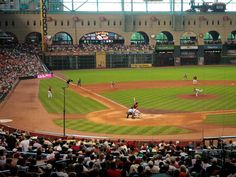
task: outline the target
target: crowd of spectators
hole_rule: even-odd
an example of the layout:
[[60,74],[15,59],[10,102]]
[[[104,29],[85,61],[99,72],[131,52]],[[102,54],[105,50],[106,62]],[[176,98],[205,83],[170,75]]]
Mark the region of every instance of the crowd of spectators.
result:
[[[236,168],[235,163],[236,159],[235,155],[228,158],[223,165],[219,165],[217,158],[211,158],[203,154],[204,150],[211,150],[218,148],[214,145],[207,147],[198,143],[190,143],[180,147],[180,144],[171,142],[139,142],[120,140],[82,139],[77,139],[72,137],[63,139],[57,138],[51,139],[34,136],[30,136],[28,133],[15,130],[10,132],[1,127],[0,132],[1,137],[0,146],[0,176],[31,177],[188,177],[192,176],[199,177],[234,177],[236,174]],[[225,145],[232,153],[235,149],[235,145],[231,142]]]
[[13,47],[1,48],[0,49],[0,100],[8,93],[17,82],[19,78],[23,77],[27,77],[34,76],[41,73],[44,73],[44,70],[40,61],[40,60],[37,55],[40,51],[38,47],[36,46],[27,46],[24,44],[18,44]]
[[154,48],[154,46],[142,44],[137,45],[133,44],[134,45],[113,44],[82,44],[78,45],[53,45],[49,47],[48,48],[48,52],[53,53],[59,54],[68,53],[78,54],[82,53],[86,53],[93,54],[96,52],[103,52],[101,51],[110,52],[153,52]]
[[[232,141],[226,144],[222,141],[217,145],[211,144],[209,147],[201,143],[190,143],[182,147],[178,142],[144,142],[140,143],[134,142],[128,142],[124,140],[79,139],[73,137],[65,139],[58,138],[52,139],[35,136],[32,136],[28,133],[15,130],[10,132],[1,127],[0,132],[0,177],[10,176],[19,177],[192,177],[236,177],[236,156],[235,154],[236,148]],[[17,81],[21,77],[28,77],[37,75],[45,72],[37,55],[40,50],[35,46],[16,45],[14,48],[0,48],[0,96],[6,94]],[[55,52],[75,52],[114,51],[149,51],[154,50],[152,46],[143,45],[135,46],[137,45],[126,46],[118,44],[110,46],[108,45],[97,45],[87,44],[76,46],[52,46],[48,51]],[[225,151],[216,151],[223,147],[233,155],[226,156]],[[224,161],[220,161],[212,155],[219,157],[224,157]],[[216,152],[215,154],[210,152]]]

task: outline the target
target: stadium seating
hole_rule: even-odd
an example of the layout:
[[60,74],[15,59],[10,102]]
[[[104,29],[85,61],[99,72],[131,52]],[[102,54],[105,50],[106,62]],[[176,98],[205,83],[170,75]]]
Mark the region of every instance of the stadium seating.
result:
[[132,52],[145,51],[152,51],[154,50],[154,46],[146,45],[130,45],[126,46],[121,44],[112,44],[108,45],[104,44],[82,44],[80,45],[53,45],[48,48],[48,52],[56,52],[56,53],[60,52],[64,53],[63,52],[77,53],[90,52],[90,53],[103,51],[110,52],[122,51],[126,52],[128,51]]
[[225,151],[230,149],[231,152],[235,151],[236,147],[231,141],[228,143],[224,142],[225,149],[223,157],[221,148],[222,144],[207,146],[201,143],[191,142],[182,146],[178,142],[174,143],[171,141],[168,142],[162,141],[143,142],[119,140],[89,139],[78,139],[74,137],[59,138],[34,136],[22,131],[2,127],[0,130],[1,139],[0,148],[0,176],[20,176],[25,177],[30,176],[50,177],[57,176],[64,177],[68,176],[97,177],[113,177],[117,176],[124,177],[150,177],[167,176],[174,177],[191,176],[208,177],[212,176],[227,177],[231,177],[236,173],[235,166],[236,158],[235,154],[226,156]]
[[0,69],[1,67],[0,74],[0,102],[1,102],[10,90],[17,84],[19,79],[21,78],[30,77],[35,77],[39,74],[45,73],[46,72],[42,66],[42,64],[38,56],[38,54],[40,51],[38,47],[36,46],[30,46],[23,44],[21,45],[17,45],[13,47],[5,48],[0,48]]
[[[149,142],[141,141],[110,140],[98,139],[80,139],[73,137],[68,137],[36,136],[27,132],[2,127],[0,130],[0,176],[39,177],[52,177],[56,176],[65,177],[69,176],[86,177],[157,177],[161,176],[178,177],[192,176],[205,177],[215,176],[224,177],[231,177],[236,174],[236,147],[232,141],[226,142],[219,141],[218,144],[214,144],[206,145],[201,142],[191,142],[183,144],[179,142],[153,141]],[[6,95],[21,77],[32,77],[45,72],[37,55],[41,51],[35,46],[31,46],[17,45],[14,49],[6,48],[0,50],[0,96]],[[62,51],[83,51],[87,52],[96,51],[127,51],[154,50],[151,46],[141,45],[143,46],[129,46],[117,45],[112,47],[104,45],[81,45],[79,46],[68,46],[64,47],[54,46],[50,49],[51,52]]]

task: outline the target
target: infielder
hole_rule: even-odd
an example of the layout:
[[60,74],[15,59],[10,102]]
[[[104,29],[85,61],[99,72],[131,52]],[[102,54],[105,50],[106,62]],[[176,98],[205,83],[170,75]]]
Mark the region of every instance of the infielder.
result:
[[198,82],[197,77],[198,76],[194,76],[193,79],[193,85],[197,85]]
[[194,90],[195,96],[199,96],[199,94],[203,92],[203,89],[194,88]]

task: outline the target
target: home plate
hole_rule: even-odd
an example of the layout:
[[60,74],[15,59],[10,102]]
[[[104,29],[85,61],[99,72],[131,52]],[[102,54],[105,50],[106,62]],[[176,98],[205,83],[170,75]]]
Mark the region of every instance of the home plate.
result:
[[144,114],[143,117],[147,119],[157,118],[162,116],[162,114]]
[[142,119],[140,118],[128,118],[125,120],[130,121],[138,121]]
[[12,119],[0,119],[0,123],[3,123],[12,122]]

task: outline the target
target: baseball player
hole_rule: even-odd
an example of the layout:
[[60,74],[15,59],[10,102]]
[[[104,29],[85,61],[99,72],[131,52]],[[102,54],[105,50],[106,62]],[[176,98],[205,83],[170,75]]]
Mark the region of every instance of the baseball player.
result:
[[127,115],[127,117],[128,119],[131,114],[132,118],[134,118],[134,110],[132,106],[129,110],[128,108]]
[[48,89],[48,98],[52,98],[53,97],[52,92],[52,90],[50,86]]
[[199,96],[199,94],[203,92],[203,89],[194,88],[194,90],[195,96]]
[[193,85],[197,85],[198,82],[197,77],[198,76],[194,76],[193,79]]
[[76,85],[81,87],[81,80],[80,77],[77,83],[78,84]]
[[185,73],[183,77],[184,80],[188,80],[188,77],[186,73]]
[[115,82],[113,81],[111,81],[111,88],[114,88],[115,86]]

